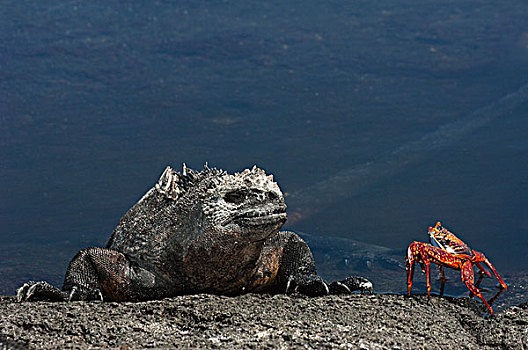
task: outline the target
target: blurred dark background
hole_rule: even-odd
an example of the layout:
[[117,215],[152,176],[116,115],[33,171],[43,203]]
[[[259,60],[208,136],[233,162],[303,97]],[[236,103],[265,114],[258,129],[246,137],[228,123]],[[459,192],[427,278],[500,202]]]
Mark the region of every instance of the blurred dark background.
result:
[[[317,236],[347,238],[403,250],[413,240],[427,241],[427,227],[440,220],[473,248],[485,252],[500,272],[527,270],[528,144],[528,99],[521,89],[528,83],[528,3],[522,0],[496,1],[311,1],[300,3],[285,1],[89,1],[6,1],[0,2],[0,99],[1,169],[0,294],[10,294],[26,279],[45,279],[60,286],[69,260],[82,247],[105,244],[120,217],[154,184],[167,164],[200,169],[204,163],[233,172],[257,165],[274,174],[287,198],[358,167],[376,164],[377,178],[351,194],[340,183],[326,190],[335,199],[320,205],[301,200],[291,201],[289,210],[317,209],[286,225],[290,228]],[[460,120],[487,118],[486,111],[475,114],[480,108],[496,104],[509,94],[516,94],[519,104],[501,107],[503,112],[477,128],[472,128],[440,147],[420,147],[412,151],[420,155],[419,160],[399,162],[397,173],[392,162],[383,163],[397,149]]]

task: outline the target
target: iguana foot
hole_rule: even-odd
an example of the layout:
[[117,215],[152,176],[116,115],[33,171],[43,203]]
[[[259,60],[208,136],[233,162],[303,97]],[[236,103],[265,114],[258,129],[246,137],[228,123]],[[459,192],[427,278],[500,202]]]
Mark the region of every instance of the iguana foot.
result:
[[104,301],[103,295],[102,295],[101,291],[97,288],[90,289],[74,286],[68,294],[68,301]]
[[324,282],[322,278],[316,275],[298,275],[294,276],[290,276],[287,283],[286,290],[286,294],[294,293],[298,293],[303,294],[309,296],[321,296],[329,294],[329,289],[328,285]]
[[92,290],[89,290],[75,286],[69,291],[62,291],[55,287],[44,281],[29,281],[17,289],[16,296],[18,302],[27,301],[63,301],[86,300],[98,300],[103,301],[102,293],[96,288]]
[[18,302],[27,301],[45,300],[46,301],[63,301],[68,300],[68,293],[64,292],[44,281],[29,281],[17,289],[16,296]]
[[329,289],[331,294],[350,294],[355,291],[359,291],[363,294],[367,293],[372,294],[373,292],[373,286],[371,282],[364,277],[356,276],[351,276],[341,281],[337,281],[330,284]]

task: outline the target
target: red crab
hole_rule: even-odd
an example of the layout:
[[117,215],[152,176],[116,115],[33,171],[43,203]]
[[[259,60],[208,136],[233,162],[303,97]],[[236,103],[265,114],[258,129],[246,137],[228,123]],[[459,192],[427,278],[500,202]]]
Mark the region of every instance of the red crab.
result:
[[414,242],[409,245],[405,261],[407,274],[408,294],[410,297],[414,271],[414,265],[417,261],[421,265],[422,271],[426,273],[426,277],[428,296],[430,298],[431,285],[430,282],[430,264],[433,263],[440,265],[440,270],[442,282],[441,294],[443,291],[443,287],[445,280],[442,266],[444,266],[458,270],[461,270],[461,278],[471,292],[470,295],[476,295],[482,300],[493,316],[493,311],[490,305],[497,296],[490,300],[490,304],[485,300],[478,288],[481,279],[474,285],[474,276],[473,265],[477,266],[481,272],[491,277],[491,275],[480,263],[484,263],[493,273],[498,280],[502,288],[499,293],[503,290],[507,290],[507,286],[493,266],[483,253],[473,250],[461,240],[437,222],[434,227],[429,227],[429,232],[430,243]]

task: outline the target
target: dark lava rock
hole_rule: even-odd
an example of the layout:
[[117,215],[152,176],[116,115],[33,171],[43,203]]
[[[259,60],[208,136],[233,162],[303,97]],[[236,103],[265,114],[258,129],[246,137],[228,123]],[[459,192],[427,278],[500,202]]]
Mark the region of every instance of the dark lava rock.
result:
[[250,294],[236,297],[205,295],[184,296],[156,301],[115,303],[81,302],[62,303],[34,302],[15,303],[13,297],[4,297],[0,304],[0,349],[45,348],[69,348],[73,349],[106,348],[136,349],[141,348],[326,348],[393,349],[446,349],[450,348],[485,349],[526,349],[528,345],[528,303],[506,309],[494,317],[489,317],[481,304],[469,298],[432,297],[430,301],[423,295],[410,297],[388,294],[312,297]]

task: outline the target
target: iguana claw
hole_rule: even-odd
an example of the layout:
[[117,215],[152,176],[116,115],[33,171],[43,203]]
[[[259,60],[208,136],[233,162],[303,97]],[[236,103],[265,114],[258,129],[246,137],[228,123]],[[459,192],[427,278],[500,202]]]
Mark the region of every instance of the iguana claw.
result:
[[16,296],[18,302],[34,300],[61,301],[67,300],[67,293],[64,292],[44,281],[29,281],[17,289]]
[[286,294],[294,293],[298,293],[310,296],[321,296],[329,294],[329,290],[328,285],[324,282],[322,278],[316,275],[296,275],[289,277],[286,288]]
[[330,284],[329,288],[330,290],[330,294],[349,294],[355,291],[359,291],[363,294],[367,293],[372,295],[373,291],[373,286],[371,282],[365,278],[358,276],[351,276],[341,281],[337,281]]

